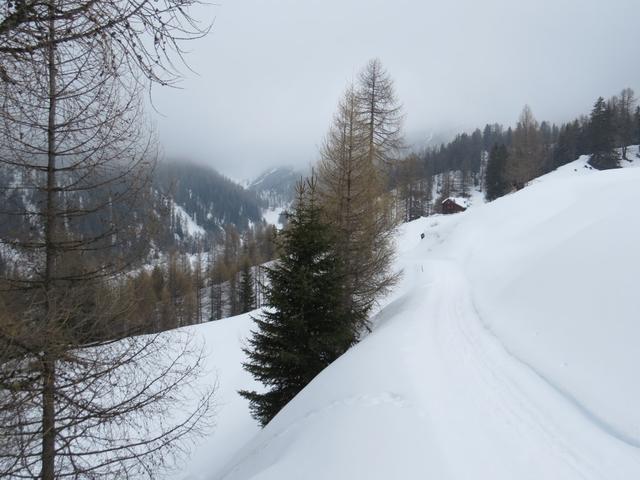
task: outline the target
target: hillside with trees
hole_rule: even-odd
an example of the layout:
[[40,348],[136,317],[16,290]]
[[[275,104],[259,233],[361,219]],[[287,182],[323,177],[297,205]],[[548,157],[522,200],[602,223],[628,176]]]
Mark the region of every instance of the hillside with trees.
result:
[[295,198],[295,189],[296,183],[306,176],[305,172],[291,167],[281,167],[267,170],[248,183],[247,189],[253,192],[264,202],[266,202],[268,208],[272,209],[288,207],[292,203]]
[[262,222],[262,208],[266,207],[266,203],[253,193],[220,174],[210,167],[183,161],[167,161],[158,163],[155,171],[154,180],[154,185],[157,190],[170,198],[186,212],[193,221],[207,232],[213,234],[222,232],[224,225],[233,224],[241,231],[245,231],[249,225]]
[[600,96],[589,115],[583,115],[570,122],[559,124],[537,120],[530,106],[524,107],[514,128],[492,123],[470,133],[461,133],[450,142],[424,151],[410,154],[396,165],[391,177],[391,188],[395,189],[401,217],[407,220],[438,212],[442,200],[450,196],[469,196],[472,190],[484,192],[486,199],[492,200],[512,191],[520,190],[530,181],[576,159],[582,155],[591,155],[591,165],[597,169],[617,168],[621,161],[629,160],[626,147],[640,143],[640,107],[632,89],[627,88],[606,100]]

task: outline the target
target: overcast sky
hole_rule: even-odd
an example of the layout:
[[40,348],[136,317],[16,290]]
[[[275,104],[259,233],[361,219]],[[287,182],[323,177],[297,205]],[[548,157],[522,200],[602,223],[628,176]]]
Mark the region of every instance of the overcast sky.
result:
[[268,167],[290,164],[305,166],[316,159],[318,149],[343,90],[370,58],[379,57],[393,79],[406,115],[405,132],[411,143],[425,142],[430,135],[462,131],[491,122],[514,124],[523,105],[528,102],[538,120],[565,121],[589,110],[598,95],[609,96],[628,86],[640,93],[640,0],[316,0],[220,0],[219,4],[201,12],[203,20],[216,16],[212,34],[190,44],[189,64],[197,74],[188,71],[180,89],[155,89],[154,100],[163,116],[154,115],[166,157],[204,162],[235,179],[252,178]]

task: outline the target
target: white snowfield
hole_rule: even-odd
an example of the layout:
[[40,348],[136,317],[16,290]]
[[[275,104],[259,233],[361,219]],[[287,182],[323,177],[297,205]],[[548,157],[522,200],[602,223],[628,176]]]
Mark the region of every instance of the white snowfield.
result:
[[273,225],[280,229],[282,228],[282,224],[280,222],[280,215],[284,212],[285,208],[283,207],[277,207],[273,208],[270,208],[263,210],[263,218],[266,223]]
[[245,401],[234,393],[235,388],[253,387],[250,378],[239,370],[240,345],[252,323],[244,316],[200,327],[208,340],[214,343],[212,360],[221,376],[218,429],[196,452],[192,464],[175,479],[265,480],[304,479],[572,480],[577,479],[631,480],[640,478],[640,213],[640,168],[600,172],[586,168],[585,157],[535,181],[530,187],[486,205],[475,205],[462,214],[424,218],[399,228],[397,266],[405,271],[403,279],[375,316],[373,332],[323,372],[262,431],[250,421]]

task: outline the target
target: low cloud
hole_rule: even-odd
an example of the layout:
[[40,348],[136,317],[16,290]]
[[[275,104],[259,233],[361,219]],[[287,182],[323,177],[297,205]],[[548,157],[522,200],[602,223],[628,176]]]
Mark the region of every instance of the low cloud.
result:
[[638,59],[640,4],[637,0],[542,0],[526,3],[502,0],[439,2],[356,0],[228,0],[201,13],[204,21],[214,13],[216,19],[212,35],[192,44],[188,62],[198,75],[188,71],[180,89],[158,89],[153,96],[162,115],[155,120],[167,158],[187,158],[212,165],[226,175],[239,179],[254,177],[265,168],[285,164],[305,166],[317,158],[318,149],[342,91],[371,57],[379,57],[394,79],[398,96],[405,108],[407,137],[414,142],[426,142],[430,135],[469,129],[489,122],[514,123],[523,104],[530,104],[537,118],[560,122],[588,112],[597,95],[610,96],[627,86],[640,91],[640,65]]

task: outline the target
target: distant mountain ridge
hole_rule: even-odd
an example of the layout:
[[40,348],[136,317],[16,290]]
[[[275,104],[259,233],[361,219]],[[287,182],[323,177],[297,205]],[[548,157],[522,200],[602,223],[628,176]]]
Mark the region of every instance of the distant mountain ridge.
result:
[[282,208],[286,208],[292,201],[294,197],[296,182],[306,175],[302,170],[298,170],[290,166],[286,166],[268,169],[253,180],[247,182],[247,189],[255,193],[266,205],[269,209]]
[[[149,252],[168,251],[175,249],[184,252],[194,251],[200,245],[210,243],[223,234],[225,225],[233,224],[240,233],[246,231],[250,226],[263,221],[263,211],[268,204],[254,192],[246,189],[222,175],[211,167],[185,162],[158,162],[153,173],[150,190],[142,196],[147,200],[138,205],[119,204],[73,222],[64,222],[62,227],[81,236],[97,234],[116,217],[127,217],[127,228],[136,229],[138,233],[132,236],[126,248],[140,248]],[[4,259],[18,259],[21,255],[10,248],[10,242],[19,236],[37,236],[42,234],[37,218],[44,201],[44,196],[35,186],[44,181],[36,175],[23,172],[20,168],[3,165],[0,171],[0,266]],[[66,205],[89,205],[102,197],[108,198],[110,191],[106,188],[90,191],[67,192],[59,200]],[[66,181],[61,174],[60,181]]]
[[250,224],[262,221],[262,209],[266,206],[266,202],[253,192],[244,188],[210,167],[190,162],[169,161],[159,163],[154,174],[154,187],[172,198],[196,224],[209,233],[218,233],[225,224],[233,224],[241,231],[246,230]]

